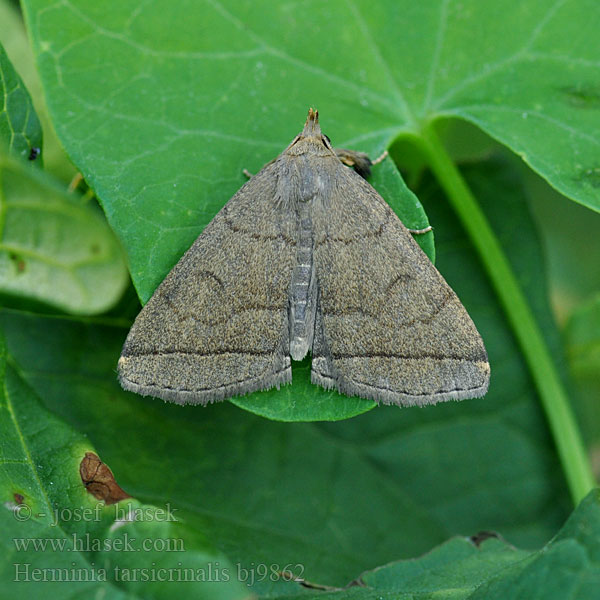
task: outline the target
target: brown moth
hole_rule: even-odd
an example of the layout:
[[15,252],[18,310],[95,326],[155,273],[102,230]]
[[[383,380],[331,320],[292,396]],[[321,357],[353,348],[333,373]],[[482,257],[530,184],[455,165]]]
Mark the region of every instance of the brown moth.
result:
[[335,150],[320,129],[317,111],[310,110],[303,130],[282,153],[248,181],[219,212],[167,276],[135,320],[127,338],[118,365],[120,383],[125,389],[183,404],[202,404],[285,384],[292,380],[291,362],[312,354],[311,380],[316,385],[388,404],[423,405],[484,395],[488,387],[490,368],[483,342],[462,304],[389,206],[363,178],[343,163],[368,171],[370,161],[361,153]]

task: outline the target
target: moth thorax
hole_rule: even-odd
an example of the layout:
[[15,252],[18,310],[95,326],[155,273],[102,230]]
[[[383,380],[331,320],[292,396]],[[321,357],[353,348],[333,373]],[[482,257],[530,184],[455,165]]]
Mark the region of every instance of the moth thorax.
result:
[[322,197],[327,195],[331,187],[331,175],[321,162],[316,162],[308,157],[303,156],[298,158],[300,164],[298,169],[294,172],[292,189],[297,193],[297,201],[304,203],[309,202],[317,197]]
[[299,232],[297,244],[296,263],[292,273],[289,308],[290,340],[290,354],[294,360],[301,360],[312,346],[313,337],[316,299],[316,280],[313,267],[313,242],[312,223],[310,213],[310,206],[303,202],[298,205]]

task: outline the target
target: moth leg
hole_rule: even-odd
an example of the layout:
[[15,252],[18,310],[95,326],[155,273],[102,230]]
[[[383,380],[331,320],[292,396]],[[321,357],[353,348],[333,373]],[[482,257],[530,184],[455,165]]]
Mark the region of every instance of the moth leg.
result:
[[421,229],[408,229],[409,233],[413,234],[414,235],[427,233],[433,230],[432,226],[430,224],[428,227]]
[[371,162],[371,166],[376,165],[382,162],[388,155],[389,154],[387,150],[385,150],[381,155]]
[[[253,177],[253,175],[248,169],[244,168],[242,171],[243,174],[249,179]],[[265,164],[263,168],[263,169],[268,166],[272,164],[277,159],[272,159],[272,160]]]

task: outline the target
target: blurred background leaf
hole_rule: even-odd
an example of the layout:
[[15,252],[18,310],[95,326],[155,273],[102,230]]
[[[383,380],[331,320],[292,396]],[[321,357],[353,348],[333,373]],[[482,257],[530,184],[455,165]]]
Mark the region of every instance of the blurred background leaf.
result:
[[4,154],[10,152],[24,159],[35,160],[41,151],[42,143],[42,132],[40,124],[32,104],[31,99],[21,79],[15,71],[0,43],[0,96],[2,103],[0,110],[0,151]]
[[574,311],[566,327],[566,344],[574,379],[577,385],[579,416],[585,438],[591,448],[592,462],[596,472],[600,474],[600,424],[599,413],[600,385],[600,295],[596,295],[589,302],[583,303]]
[[10,0],[0,0],[0,35],[4,48],[16,71],[22,79],[26,88],[30,93],[34,108],[39,119],[44,133],[41,156],[45,170],[61,180],[68,182],[75,176],[76,170],[66,155],[57,137],[46,107],[42,86],[34,59],[32,46],[25,29],[25,25],[17,2]]
[[79,194],[68,194],[45,174],[32,171],[20,163],[0,154],[0,292],[14,296],[20,296],[49,304],[71,313],[90,314],[106,311],[118,301],[129,281],[126,265],[119,243],[97,207],[89,203],[83,203]]

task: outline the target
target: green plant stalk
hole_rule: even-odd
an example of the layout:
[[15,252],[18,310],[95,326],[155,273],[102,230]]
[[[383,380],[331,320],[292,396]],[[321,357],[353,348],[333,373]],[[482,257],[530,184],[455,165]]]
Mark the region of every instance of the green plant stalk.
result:
[[576,505],[596,484],[580,433],[570,406],[567,395],[537,323],[508,261],[496,237],[478,203],[445,149],[440,139],[432,128],[428,125],[416,141],[424,151],[430,167],[447,195],[450,202],[470,237],[490,278],[524,354],[542,402],[566,477],[573,501]]

